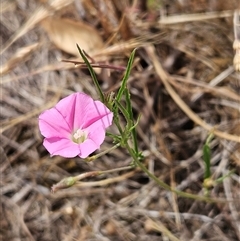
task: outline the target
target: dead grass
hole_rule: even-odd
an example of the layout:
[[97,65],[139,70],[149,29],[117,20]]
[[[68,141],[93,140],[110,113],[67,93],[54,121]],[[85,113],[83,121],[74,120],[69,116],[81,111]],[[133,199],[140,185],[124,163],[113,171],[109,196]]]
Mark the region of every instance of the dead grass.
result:
[[[180,240],[193,241],[204,240],[231,241],[240,240],[240,137],[240,106],[240,77],[233,67],[234,50],[232,46],[234,41],[239,35],[233,32],[233,9],[240,8],[238,1],[154,1],[146,5],[146,1],[130,1],[104,0],[100,1],[78,0],[73,1],[53,0],[25,1],[3,1],[1,9],[1,41],[2,45],[1,70],[1,111],[0,115],[1,127],[1,201],[0,240],[6,240],[77,241],[92,240],[137,241]],[[215,137],[211,144],[212,152],[212,171],[214,180],[234,169],[233,175],[211,189],[210,197],[225,199],[224,203],[207,203],[181,197],[162,189],[144,173],[139,170],[109,173],[99,177],[85,179],[81,185],[51,193],[50,189],[52,185],[69,176],[91,171],[112,169],[128,165],[131,161],[124,150],[118,149],[91,164],[77,158],[67,160],[61,157],[50,157],[42,145],[42,138],[38,129],[38,115],[44,110],[51,107],[61,98],[73,92],[83,91],[97,98],[91,79],[87,71],[68,63],[59,62],[60,59],[74,59],[78,58],[68,49],[75,37],[72,25],[61,29],[61,23],[54,31],[44,28],[49,18],[62,22],[61,18],[70,19],[83,25],[85,50],[92,51],[88,42],[92,43],[93,34],[101,39],[92,53],[95,60],[122,67],[126,66],[129,55],[133,48],[138,48],[129,83],[136,116],[141,112],[141,119],[138,129],[139,146],[145,156],[144,162],[150,171],[166,183],[179,190],[203,196],[203,180],[204,166],[202,158],[202,148],[209,132],[215,132]],[[97,71],[99,80],[105,92],[117,90],[123,72],[114,70]],[[107,139],[101,150],[111,147],[111,140]],[[66,36],[62,41],[62,49],[57,42],[61,36]],[[240,52],[235,42],[236,62]],[[94,28],[84,26],[85,22]],[[169,19],[166,14],[172,15]]]

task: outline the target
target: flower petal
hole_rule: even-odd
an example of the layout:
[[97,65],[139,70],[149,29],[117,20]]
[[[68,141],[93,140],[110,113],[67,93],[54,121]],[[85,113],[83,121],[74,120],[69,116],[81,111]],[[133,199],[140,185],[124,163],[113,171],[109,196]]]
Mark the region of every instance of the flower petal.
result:
[[99,121],[103,127],[104,128],[106,129],[108,127],[112,124],[113,114],[102,102],[98,101],[94,101],[88,107],[87,111],[84,116],[85,118],[85,122],[84,120],[85,126],[84,124],[83,128],[87,127],[91,125],[95,122],[97,122]]
[[[90,154],[100,147],[105,137],[105,129],[112,124],[113,114],[104,104],[99,101],[95,101],[89,96],[83,93],[75,93],[60,100],[55,107],[42,113],[39,117],[39,127],[42,134],[46,138],[43,143],[45,147],[50,153],[52,155],[59,155],[70,158],[78,155],[82,158],[86,158]],[[86,130],[88,134],[87,138],[84,142],[79,144],[74,142],[71,136],[76,130]]]
[[92,124],[91,128],[89,128],[87,129],[89,134],[88,135],[88,139],[90,139],[100,147],[100,146],[103,142],[105,138],[105,129],[101,126],[94,125],[94,127]]
[[87,130],[90,131],[88,135],[88,139],[82,143],[80,145],[80,152],[79,156],[82,158],[86,158],[88,156],[96,150],[100,148],[100,146],[103,142],[105,138],[105,130],[102,126],[100,127],[99,127],[94,130]]
[[68,124],[61,114],[56,108],[51,108],[51,109],[44,111],[39,117],[39,126],[41,134],[45,137],[66,137],[70,136],[71,132],[71,131]]
[[93,99],[89,96],[83,93],[74,93],[64,98],[60,101],[57,103],[56,108],[63,116],[65,119],[68,124],[69,122],[70,127],[73,131],[77,129],[81,128],[84,123],[84,118],[85,114],[88,109],[88,105],[93,103]]
[[75,93],[63,99],[56,105],[56,109],[60,112],[69,124],[71,129],[74,130],[81,128],[85,128],[87,127],[96,121],[101,120],[103,126],[106,128],[111,125],[113,116],[112,112],[100,101],[95,101],[89,96],[83,93]]
[[87,139],[87,140],[79,145],[80,151],[79,157],[81,158],[85,158],[87,157],[96,150],[99,149],[100,146],[96,145],[96,143],[90,139]]
[[59,155],[63,157],[70,158],[75,157],[80,154],[80,152],[79,145],[75,143],[68,139],[53,137],[55,138],[45,138],[43,144],[44,146],[52,156],[57,155]]
[[101,127],[105,129],[111,125],[112,123],[113,118],[113,114],[111,111],[110,113],[106,115],[101,118],[93,120],[91,122],[89,121],[87,130],[88,129],[92,129],[99,128]]

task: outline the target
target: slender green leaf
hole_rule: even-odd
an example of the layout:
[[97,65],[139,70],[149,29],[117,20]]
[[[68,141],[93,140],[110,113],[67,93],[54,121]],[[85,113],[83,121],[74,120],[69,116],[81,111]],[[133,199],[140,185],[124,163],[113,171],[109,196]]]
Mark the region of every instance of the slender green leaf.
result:
[[234,173],[235,173],[235,169],[234,169],[230,171],[226,174],[215,180],[216,183],[221,183],[225,180],[224,179],[230,176]]
[[131,101],[129,90],[126,87],[124,91],[126,100],[126,106],[128,114],[130,118],[130,124],[129,129],[131,129],[132,136],[134,148],[135,153],[138,155],[138,150],[137,135],[136,130],[134,123],[133,111]]
[[100,99],[104,104],[105,100],[104,95],[99,84],[95,73],[92,67],[87,58],[81,49],[78,45],[77,43],[77,47],[80,54],[87,66],[92,78],[96,88],[97,88],[98,93],[100,97]]
[[129,123],[130,119],[129,112],[128,111],[119,101],[115,100],[115,103],[116,105],[123,115],[127,123]]
[[203,157],[205,165],[205,168],[204,179],[210,178],[211,174],[210,167],[211,151],[209,146],[208,143],[206,143],[203,148]]
[[134,49],[131,54],[128,62],[125,74],[122,81],[121,86],[117,94],[116,99],[117,101],[121,101],[120,100],[123,94],[124,90],[126,87],[127,81],[129,77],[131,70],[131,69],[133,62],[136,50],[137,49]]

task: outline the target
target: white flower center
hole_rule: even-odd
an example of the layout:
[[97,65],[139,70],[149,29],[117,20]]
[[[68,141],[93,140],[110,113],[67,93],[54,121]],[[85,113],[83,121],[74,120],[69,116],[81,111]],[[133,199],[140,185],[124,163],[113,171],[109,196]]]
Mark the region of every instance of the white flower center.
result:
[[73,134],[72,138],[73,136],[73,142],[77,143],[78,144],[83,143],[87,138],[88,134],[86,130],[79,129]]

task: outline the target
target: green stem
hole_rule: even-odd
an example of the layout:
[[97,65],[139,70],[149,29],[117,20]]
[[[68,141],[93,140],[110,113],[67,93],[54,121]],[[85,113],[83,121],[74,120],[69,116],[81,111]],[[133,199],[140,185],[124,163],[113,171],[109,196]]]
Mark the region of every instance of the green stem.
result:
[[117,94],[116,99],[119,102],[120,101],[124,91],[126,87],[127,81],[129,77],[132,65],[134,60],[134,56],[136,51],[136,49],[134,49],[131,54],[129,59],[128,62],[125,74],[122,81],[121,86]]
[[123,135],[123,131],[121,125],[119,123],[119,119],[118,112],[115,116],[114,114],[114,124],[116,125],[121,136]]
[[180,191],[174,189],[162,181],[160,180],[145,167],[144,164],[139,161],[135,154],[132,150],[128,144],[127,143],[126,147],[129,152],[129,153],[133,158],[138,167],[139,167],[152,179],[160,186],[166,190],[169,191],[173,192],[180,196],[185,198],[189,198],[201,201],[214,202],[226,202],[226,200],[218,199],[213,199],[208,197],[196,195]]
[[[129,116],[130,125],[133,142],[134,148],[135,153],[138,155],[138,147],[137,138],[136,127],[135,129],[134,124],[133,119],[134,121],[132,107],[131,102],[129,90],[126,87],[125,92],[126,102],[128,114]],[[131,128],[132,127],[134,128]]]

